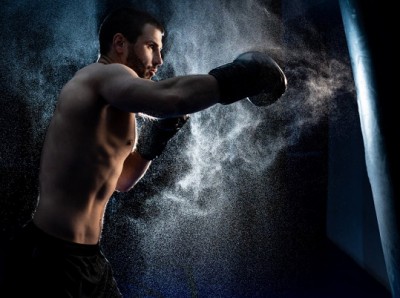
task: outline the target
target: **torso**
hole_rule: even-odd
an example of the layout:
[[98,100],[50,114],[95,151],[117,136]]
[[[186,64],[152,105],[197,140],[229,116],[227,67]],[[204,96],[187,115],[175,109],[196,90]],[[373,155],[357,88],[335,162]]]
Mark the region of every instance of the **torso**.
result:
[[108,201],[115,189],[124,161],[134,147],[136,138],[136,123],[134,114],[121,111],[105,102],[97,93],[91,77],[104,66],[100,64],[92,64],[78,72],[72,80],[68,82],[61,92],[55,113],[49,127],[43,148],[40,173],[40,189],[39,202],[33,220],[38,227],[52,235],[72,242],[91,244],[98,243],[100,237],[104,212]]

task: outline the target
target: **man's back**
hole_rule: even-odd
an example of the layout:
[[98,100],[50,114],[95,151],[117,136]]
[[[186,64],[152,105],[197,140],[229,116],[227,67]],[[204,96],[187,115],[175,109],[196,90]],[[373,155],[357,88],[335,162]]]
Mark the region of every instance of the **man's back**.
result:
[[49,127],[43,148],[40,173],[40,197],[39,204],[34,216],[34,222],[42,229],[55,236],[68,240],[80,243],[97,243],[101,230],[101,223],[105,205],[115,189],[125,159],[133,149],[136,136],[135,117],[133,113],[124,112],[110,105],[99,95],[97,88],[98,78],[107,66],[99,63],[95,63],[80,70],[65,86],[61,92],[54,115]]

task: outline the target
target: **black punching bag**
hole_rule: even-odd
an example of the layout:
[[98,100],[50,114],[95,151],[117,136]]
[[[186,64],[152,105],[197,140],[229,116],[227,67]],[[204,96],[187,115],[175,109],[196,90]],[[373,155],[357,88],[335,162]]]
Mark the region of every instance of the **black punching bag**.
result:
[[394,102],[398,101],[400,81],[395,82],[395,72],[399,53],[395,51],[395,39],[399,38],[392,23],[400,16],[392,16],[398,10],[391,4],[369,0],[339,0],[356,88],[358,107],[364,144],[366,165],[373,196],[387,272],[393,298],[400,298],[400,239],[399,235],[400,219],[399,184],[398,180],[400,164],[397,157],[400,153],[400,135],[398,121],[400,121],[400,114],[395,118],[397,106]]

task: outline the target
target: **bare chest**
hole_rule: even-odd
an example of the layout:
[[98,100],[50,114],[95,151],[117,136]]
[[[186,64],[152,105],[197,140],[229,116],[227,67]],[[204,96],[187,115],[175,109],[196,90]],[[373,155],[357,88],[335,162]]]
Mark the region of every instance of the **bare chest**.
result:
[[136,120],[134,114],[121,111],[111,106],[108,106],[102,116],[101,133],[104,133],[103,137],[107,139],[107,142],[118,147],[123,150],[127,150],[131,151],[135,145],[136,139]]

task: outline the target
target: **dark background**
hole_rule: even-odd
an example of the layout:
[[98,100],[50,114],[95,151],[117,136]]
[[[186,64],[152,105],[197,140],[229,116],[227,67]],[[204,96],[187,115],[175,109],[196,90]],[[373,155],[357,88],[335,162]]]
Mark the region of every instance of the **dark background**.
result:
[[[201,72],[234,58],[234,53],[246,48],[240,40],[229,40],[229,29],[240,35],[245,41],[247,32],[261,30],[270,43],[266,48],[282,65],[288,77],[288,92],[273,107],[257,108],[245,101],[229,106],[218,106],[192,116],[191,122],[170,144],[164,155],[156,161],[141,182],[127,194],[113,194],[105,214],[102,244],[105,254],[112,264],[122,292],[129,297],[390,297],[389,290],[370,187],[365,166],[363,145],[354,86],[339,6],[336,1],[305,1],[250,1],[246,5],[239,1],[193,1],[190,5],[180,1],[137,1],[136,6],[150,11],[166,23],[165,61],[160,78],[197,70]],[[0,160],[1,174],[0,226],[3,239],[29,220],[37,201],[40,152],[46,130],[59,90],[77,69],[97,59],[96,31],[101,19],[109,9],[134,1],[104,1],[79,3],[58,1],[38,1],[33,4],[6,0],[2,3],[1,44],[2,49],[0,83],[2,110],[0,114]],[[256,14],[261,20],[247,29],[239,16]],[[214,6],[215,14],[208,19],[194,21],[190,16],[203,13]],[[196,36],[179,36],[186,25],[195,27]],[[221,24],[212,22],[226,17],[221,8],[232,13],[233,18]],[[205,37],[210,44],[209,50],[203,39],[191,45],[192,38]],[[215,60],[205,60],[215,54]]]

